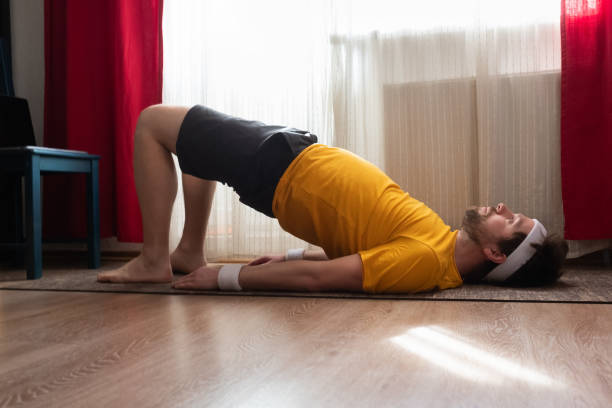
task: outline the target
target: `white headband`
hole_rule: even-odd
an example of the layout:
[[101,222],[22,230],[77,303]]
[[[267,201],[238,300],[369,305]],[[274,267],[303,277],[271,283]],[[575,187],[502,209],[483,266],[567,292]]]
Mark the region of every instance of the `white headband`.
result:
[[531,244],[541,244],[545,239],[547,235],[547,232],[543,225],[535,218],[533,227],[527,236],[515,250],[507,257],[506,261],[494,268],[483,280],[487,282],[502,282],[506,280],[526,263],[535,254],[536,250]]

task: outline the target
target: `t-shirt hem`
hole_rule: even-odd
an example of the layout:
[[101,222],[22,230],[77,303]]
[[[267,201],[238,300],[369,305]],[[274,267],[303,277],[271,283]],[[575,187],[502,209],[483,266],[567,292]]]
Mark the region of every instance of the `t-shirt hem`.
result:
[[272,210],[274,217],[278,218],[277,212],[279,196],[286,191],[287,187],[291,180],[295,168],[304,156],[311,150],[317,147],[322,146],[322,144],[316,143],[311,145],[306,148],[292,161],[283,174],[279,180],[273,196],[272,205]]

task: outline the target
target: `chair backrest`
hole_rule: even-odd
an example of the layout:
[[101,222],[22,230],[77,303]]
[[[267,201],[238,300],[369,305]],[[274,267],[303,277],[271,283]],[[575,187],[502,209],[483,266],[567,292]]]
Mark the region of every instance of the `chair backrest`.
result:
[[8,96],[0,96],[0,147],[4,147],[27,146],[36,144],[33,127],[27,100],[20,98]]

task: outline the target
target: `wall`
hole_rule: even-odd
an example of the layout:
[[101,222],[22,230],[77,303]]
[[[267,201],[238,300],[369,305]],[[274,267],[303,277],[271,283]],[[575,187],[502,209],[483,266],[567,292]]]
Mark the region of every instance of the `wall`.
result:
[[16,96],[26,98],[29,103],[37,144],[42,146],[43,136],[44,98],[44,0],[10,0],[11,16],[12,56],[13,78]]

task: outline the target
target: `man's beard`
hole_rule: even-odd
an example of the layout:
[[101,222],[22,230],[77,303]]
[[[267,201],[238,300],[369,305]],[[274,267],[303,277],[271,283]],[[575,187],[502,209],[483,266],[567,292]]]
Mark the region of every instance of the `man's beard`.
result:
[[486,217],[478,213],[478,209],[475,207],[466,210],[462,223],[462,228],[467,234],[470,239],[476,243],[480,245],[483,234],[481,226],[486,219]]

